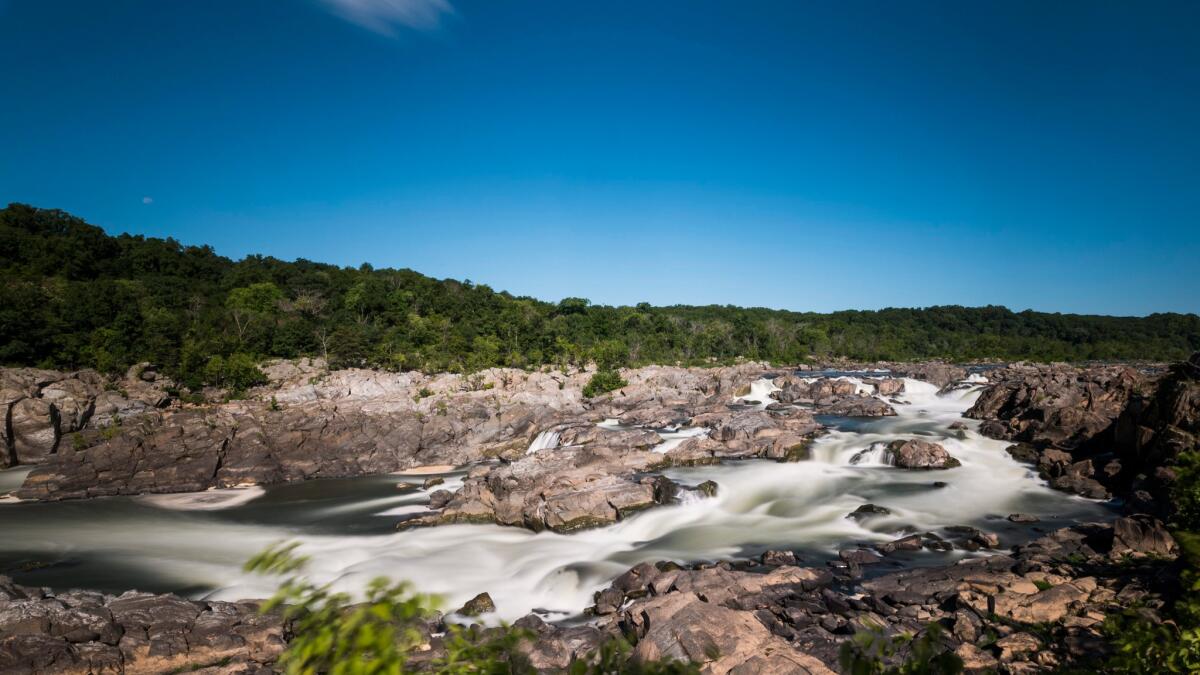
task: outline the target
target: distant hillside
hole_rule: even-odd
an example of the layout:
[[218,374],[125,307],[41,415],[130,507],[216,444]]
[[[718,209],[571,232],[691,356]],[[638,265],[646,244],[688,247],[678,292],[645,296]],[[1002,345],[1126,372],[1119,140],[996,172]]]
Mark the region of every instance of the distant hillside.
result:
[[184,246],[175,241],[124,235],[114,237],[64,212],[14,204],[0,211],[0,364],[119,371],[138,361],[152,361],[191,385],[220,380],[234,365],[265,356],[326,355],[336,365],[358,365],[390,369],[473,370],[497,365],[532,366],[550,363],[580,363],[595,357],[606,363],[702,363],[743,357],[785,363],[837,356],[868,360],[899,360],[924,358],[1064,360],[1113,359],[1179,360],[1200,347],[1200,317],[1190,314],[1157,314],[1142,318],[1014,312],[1002,307],[969,308],[956,306],[817,314],[732,306],[608,307],[573,298],[554,304],[453,280],[436,280],[410,270],[339,267],[302,260],[287,262],[257,255],[235,262],[206,247]]

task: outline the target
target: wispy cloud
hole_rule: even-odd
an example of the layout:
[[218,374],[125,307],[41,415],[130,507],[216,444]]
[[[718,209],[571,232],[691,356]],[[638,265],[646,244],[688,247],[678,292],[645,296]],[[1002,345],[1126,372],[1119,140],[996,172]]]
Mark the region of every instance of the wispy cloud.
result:
[[454,14],[454,9],[448,0],[320,0],[330,11],[343,18],[375,32],[386,35],[394,35],[399,27],[425,31],[437,30],[445,16]]
[[146,205],[154,204],[153,203],[153,198],[149,196],[146,196],[142,197],[142,203]]

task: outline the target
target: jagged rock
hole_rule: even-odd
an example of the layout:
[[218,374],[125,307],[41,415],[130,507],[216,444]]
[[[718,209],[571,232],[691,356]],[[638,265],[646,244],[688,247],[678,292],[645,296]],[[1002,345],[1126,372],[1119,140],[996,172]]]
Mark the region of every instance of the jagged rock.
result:
[[797,562],[797,558],[794,552],[790,551],[769,550],[763,553],[760,559],[763,565],[775,567],[784,566],[794,566]]
[[989,373],[991,382],[964,416],[999,423],[983,426],[985,433],[1007,439],[1028,442],[1040,447],[1049,446],[1070,450],[1081,447],[1111,426],[1124,409],[1131,396],[1145,383],[1145,377],[1132,368],[1121,366],[1105,366],[1081,369],[1060,364],[1044,365],[1015,364]]
[[706,602],[694,593],[680,592],[650,599],[639,605],[636,613],[626,613],[627,621],[638,638],[633,657],[643,663],[668,659],[682,660],[701,664],[706,673],[803,673],[830,675],[834,672],[817,659],[795,650],[784,640],[774,635],[751,614]]
[[[589,410],[579,394],[591,374],[530,373],[518,370],[493,369],[468,376],[350,370],[329,372],[322,365],[304,361],[269,363],[271,384],[251,391],[253,399],[212,406],[160,409],[169,381],[156,371],[152,381],[144,380],[145,366],[119,384],[122,390],[104,390],[80,375],[71,378],[49,371],[0,371],[0,399],[18,403],[21,455],[51,458],[31,474],[17,496],[23,499],[54,500],[149,492],[170,492],[393,472],[428,465],[463,465],[493,458],[519,460],[538,431],[560,426],[569,443],[646,450],[660,439],[647,429],[609,431],[584,421],[602,415],[621,417],[643,415],[661,425],[684,423],[697,414],[724,424],[730,441],[705,445],[710,439],[696,438],[685,450],[696,456],[674,455],[684,463],[702,463],[737,457],[797,458],[805,452],[808,442],[821,428],[807,411],[746,412],[761,419],[740,419],[727,406],[735,389],[765,372],[763,363],[708,369],[653,367],[623,371],[631,385]],[[64,383],[55,392],[67,412],[66,392],[87,387],[93,410],[87,426],[107,430],[56,445],[47,403],[35,398],[40,389],[55,381]],[[626,512],[645,503],[634,495],[645,490],[625,486],[616,508]],[[82,413],[74,406],[65,429],[74,429]],[[12,453],[6,453],[0,463],[12,464]],[[19,414],[27,407],[39,407],[28,415]]]
[[887,542],[876,545],[876,549],[882,553],[888,555],[897,551],[912,551],[921,550],[923,546],[923,539],[920,535],[912,534],[890,542]]
[[1172,557],[1178,554],[1178,544],[1159,520],[1144,515],[1117,519],[1113,524],[1113,542],[1110,554],[1114,557],[1132,556],[1137,557],[1147,556]]
[[[892,416],[896,414],[894,409],[884,401],[866,393],[860,393],[856,383],[846,379],[824,378],[802,378],[791,374],[774,379],[774,384],[781,388],[772,395],[782,403],[812,405],[821,414],[852,417]],[[895,394],[903,389],[903,380],[884,379],[864,381],[864,384],[874,385],[875,391],[881,395]]]
[[522,641],[518,648],[529,661],[530,666],[538,672],[565,672],[575,661],[583,661],[590,655],[598,652],[604,641],[612,638],[599,629],[591,626],[558,626],[547,623],[535,615],[529,615],[520,619],[513,624],[515,628],[531,631],[536,639]]
[[134,674],[180,671],[196,664],[222,663],[252,670],[274,663],[284,648],[284,629],[277,613],[260,615],[254,603],[192,602],[174,596],[132,592],[116,597],[97,593],[75,591],[53,594],[14,585],[6,578],[0,576],[0,671],[7,673],[80,673],[118,672]]
[[465,603],[456,613],[463,616],[473,617],[497,611],[491,596],[485,592],[477,595]]
[[1014,513],[1006,517],[1008,521],[1016,523],[1030,523],[1039,522],[1039,518],[1030,514]]
[[887,515],[891,514],[891,509],[873,504],[868,503],[860,506],[846,516],[846,517],[860,520],[874,516]]
[[892,373],[928,382],[942,388],[958,382],[968,377],[966,369],[959,366],[937,362],[925,362],[927,363],[904,364],[896,364],[891,366]]
[[818,406],[817,410],[822,414],[843,417],[871,417],[896,416],[896,411],[887,402],[871,396],[854,396],[842,398],[830,404]]
[[877,563],[881,561],[881,556],[876,552],[866,549],[846,549],[839,551],[838,555],[841,560],[848,563],[852,563],[860,565]]
[[429,506],[433,509],[441,509],[453,499],[454,493],[444,489],[431,492],[429,498]]
[[903,379],[891,378],[874,378],[870,379],[863,379],[864,383],[875,386],[876,394],[880,396],[893,396],[904,391],[905,385]]
[[653,452],[590,445],[560,448],[553,452],[525,456],[512,463],[480,469],[467,475],[462,488],[444,505],[442,512],[407,520],[400,524],[405,527],[458,522],[489,522],[538,530],[547,529],[563,532],[611,524],[641,510],[668,502],[673,498],[676,487],[670,480],[660,476],[638,477],[642,473],[664,465],[664,456]]

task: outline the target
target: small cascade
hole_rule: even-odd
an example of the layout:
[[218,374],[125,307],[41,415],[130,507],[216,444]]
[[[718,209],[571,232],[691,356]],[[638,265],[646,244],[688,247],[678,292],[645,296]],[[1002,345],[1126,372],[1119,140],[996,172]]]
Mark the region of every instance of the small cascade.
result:
[[556,430],[546,430],[539,433],[535,438],[529,447],[526,454],[531,455],[543,450],[555,448],[559,446],[560,438],[560,433]]
[[866,395],[874,395],[876,392],[876,386],[864,383],[860,378],[848,376],[842,376],[834,378],[836,380],[849,382],[855,385],[855,394]]
[[685,427],[670,431],[666,430],[656,431],[662,440],[662,441],[651,450],[656,453],[664,454],[677,447],[689,438],[708,435],[710,430],[706,427]]
[[848,463],[857,466],[894,466],[894,458],[889,450],[887,450],[887,443],[881,442],[874,442],[867,449],[859,451],[851,456]]
[[734,398],[734,402],[748,403],[755,402],[763,409],[775,401],[770,395],[775,392],[781,389],[770,379],[760,378],[750,384],[750,393],[742,396],[738,396]]

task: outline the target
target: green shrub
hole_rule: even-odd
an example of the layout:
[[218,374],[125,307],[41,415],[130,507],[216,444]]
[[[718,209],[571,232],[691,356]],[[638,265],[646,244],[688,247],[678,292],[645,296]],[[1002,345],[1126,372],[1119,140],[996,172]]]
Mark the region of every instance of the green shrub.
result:
[[209,359],[204,370],[204,377],[206,384],[229,389],[235,392],[243,392],[249,388],[268,383],[265,375],[257,366],[253,358],[245,353],[236,353],[227,357],[215,356]]
[[618,389],[627,385],[629,383],[622,379],[618,372],[611,370],[602,370],[595,373],[584,388],[582,393],[586,397],[591,398]]

